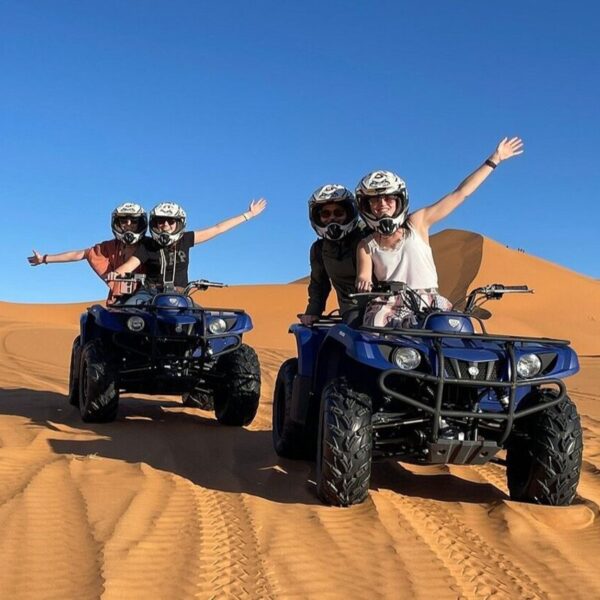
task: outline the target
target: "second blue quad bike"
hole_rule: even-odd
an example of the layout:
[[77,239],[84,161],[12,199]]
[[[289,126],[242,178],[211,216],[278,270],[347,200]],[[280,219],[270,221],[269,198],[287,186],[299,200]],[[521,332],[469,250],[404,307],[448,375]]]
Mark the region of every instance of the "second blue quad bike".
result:
[[[261,379],[259,361],[255,351],[242,341],[242,335],[252,329],[252,322],[248,314],[239,309],[209,308],[196,305],[189,295],[192,290],[205,290],[211,287],[224,287],[223,284],[201,280],[192,282],[183,290],[168,290],[160,293],[140,292],[122,303],[108,307],[93,304],[80,318],[80,333],[73,343],[69,383],[69,401],[79,407],[81,418],[87,422],[108,422],[116,419],[120,394],[124,392],[147,394],[181,394],[185,405],[214,410],[218,421],[226,425],[247,426],[255,417],[259,403]],[[120,279],[125,282],[143,282],[143,274]]]
[[[410,326],[400,329],[348,325],[338,317],[324,317],[311,326],[294,324],[289,328],[297,340],[298,356],[283,363],[277,376],[273,404],[273,439],[276,452],[284,458],[316,459],[317,494],[326,503],[342,507],[361,503],[368,497],[372,460],[388,458],[416,464],[480,465],[492,460],[505,463],[510,499],[548,505],[569,505],[575,497],[582,464],[582,430],[576,407],[568,396],[563,379],[579,371],[578,358],[566,340],[487,334],[483,320],[491,314],[480,306],[486,301],[500,299],[507,293],[531,293],[527,286],[488,285],[474,290],[450,312],[429,308],[406,284],[393,282],[380,285],[371,295],[384,297],[401,294],[415,315]],[[506,459],[497,457],[504,450]]]

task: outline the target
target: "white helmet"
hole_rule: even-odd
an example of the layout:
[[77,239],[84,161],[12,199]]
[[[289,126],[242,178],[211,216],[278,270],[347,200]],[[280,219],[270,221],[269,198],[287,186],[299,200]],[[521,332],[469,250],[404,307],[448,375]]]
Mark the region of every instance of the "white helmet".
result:
[[[136,244],[142,238],[146,232],[148,223],[145,210],[138,203],[127,202],[116,207],[113,211],[111,217],[111,229],[116,239],[128,245]],[[122,218],[130,218],[135,228],[131,230],[123,230],[119,221]]]
[[[393,172],[380,170],[370,173],[362,178],[356,189],[356,196],[360,215],[372,229],[385,235],[389,235],[395,232],[405,222],[408,211],[408,195],[404,181]],[[396,209],[391,217],[385,216],[378,219],[371,211],[369,198],[386,195],[396,197]]]
[[[343,186],[338,184],[327,184],[317,189],[311,196],[308,203],[309,209],[309,218],[311,225],[319,237],[331,240],[340,240],[349,233],[357,226],[358,220],[358,212],[355,199],[353,194],[350,190]],[[319,215],[322,206],[331,203],[338,203],[345,209],[347,216],[346,220],[343,224],[332,222],[324,226]]]
[[[177,204],[172,202],[163,202],[155,206],[150,213],[150,230],[152,238],[160,245],[165,247],[171,245],[180,239],[185,229],[186,223],[186,214],[183,208]],[[157,226],[156,221],[162,218],[170,218],[175,220],[177,224],[175,230],[171,233],[165,231],[161,231]]]

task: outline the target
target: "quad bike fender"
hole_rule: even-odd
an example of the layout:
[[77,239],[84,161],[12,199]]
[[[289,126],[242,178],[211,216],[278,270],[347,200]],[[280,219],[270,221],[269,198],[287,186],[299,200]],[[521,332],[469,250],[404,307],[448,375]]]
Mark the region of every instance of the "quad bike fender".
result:
[[80,326],[80,340],[85,340],[85,336],[87,327],[88,317],[88,312],[86,311],[80,315],[79,328]]
[[555,366],[550,375],[554,377],[563,378],[576,374],[580,369],[579,363],[577,355],[573,349],[569,347],[559,347],[557,350],[557,357]]
[[231,330],[232,333],[241,334],[253,330],[253,325],[251,317],[247,313],[242,313],[237,315],[237,320],[235,326]]
[[[390,358],[392,346],[389,341],[383,340],[378,336],[370,333],[354,329],[343,324],[330,329],[324,344],[330,343],[343,348],[344,354],[350,359],[355,362],[367,365],[370,367],[383,370],[389,369],[392,365]],[[419,346],[411,342],[407,342],[402,345]]]
[[290,327],[289,332],[295,336],[297,348],[298,362],[298,375],[310,379],[312,378],[319,350],[326,336],[327,330],[319,327],[309,327],[299,324],[295,324]]
[[298,373],[294,378],[292,388],[292,397],[290,413],[290,417],[292,421],[301,424],[306,424],[311,397],[312,377],[303,376]]
[[243,311],[238,309],[228,309],[204,308],[204,319],[207,337],[211,336],[208,327],[212,321],[219,319],[224,320],[227,324],[227,334],[241,335],[253,329],[253,323],[251,317]]
[[104,307],[97,305],[93,305],[87,309],[87,311],[82,314],[80,318],[80,343],[81,347],[94,338],[98,337],[97,329],[99,316],[101,313],[105,311]]
[[107,309],[99,305],[94,305],[88,309],[88,314],[87,325],[90,326],[90,321],[94,323],[95,325],[108,331],[122,331],[125,325],[123,321],[123,315]]

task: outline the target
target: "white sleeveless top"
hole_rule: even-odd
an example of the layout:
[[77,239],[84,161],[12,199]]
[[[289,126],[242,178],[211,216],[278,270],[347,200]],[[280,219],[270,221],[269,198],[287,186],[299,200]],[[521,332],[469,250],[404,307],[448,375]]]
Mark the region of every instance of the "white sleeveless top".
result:
[[392,281],[404,282],[413,289],[422,290],[438,287],[437,273],[431,248],[409,224],[411,232],[409,236],[406,232],[404,237],[394,249],[384,249],[379,246],[373,235],[368,236],[365,241],[373,263],[373,273],[379,282]]

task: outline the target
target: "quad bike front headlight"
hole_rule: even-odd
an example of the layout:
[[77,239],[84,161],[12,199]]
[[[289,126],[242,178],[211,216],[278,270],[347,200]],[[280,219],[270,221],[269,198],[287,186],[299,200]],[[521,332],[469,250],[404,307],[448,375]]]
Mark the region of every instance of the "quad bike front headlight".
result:
[[520,377],[527,378],[535,377],[541,371],[542,363],[540,358],[534,354],[526,354],[519,358],[517,362],[517,372]]
[[143,318],[138,316],[131,316],[127,321],[127,327],[133,332],[138,332],[143,330],[145,326],[145,322]]
[[209,331],[213,334],[219,334],[224,333],[227,329],[227,324],[225,320],[221,318],[217,318],[210,321],[208,326]]
[[397,348],[392,355],[392,359],[397,367],[403,370],[413,370],[421,363],[421,356],[419,352],[412,348]]

